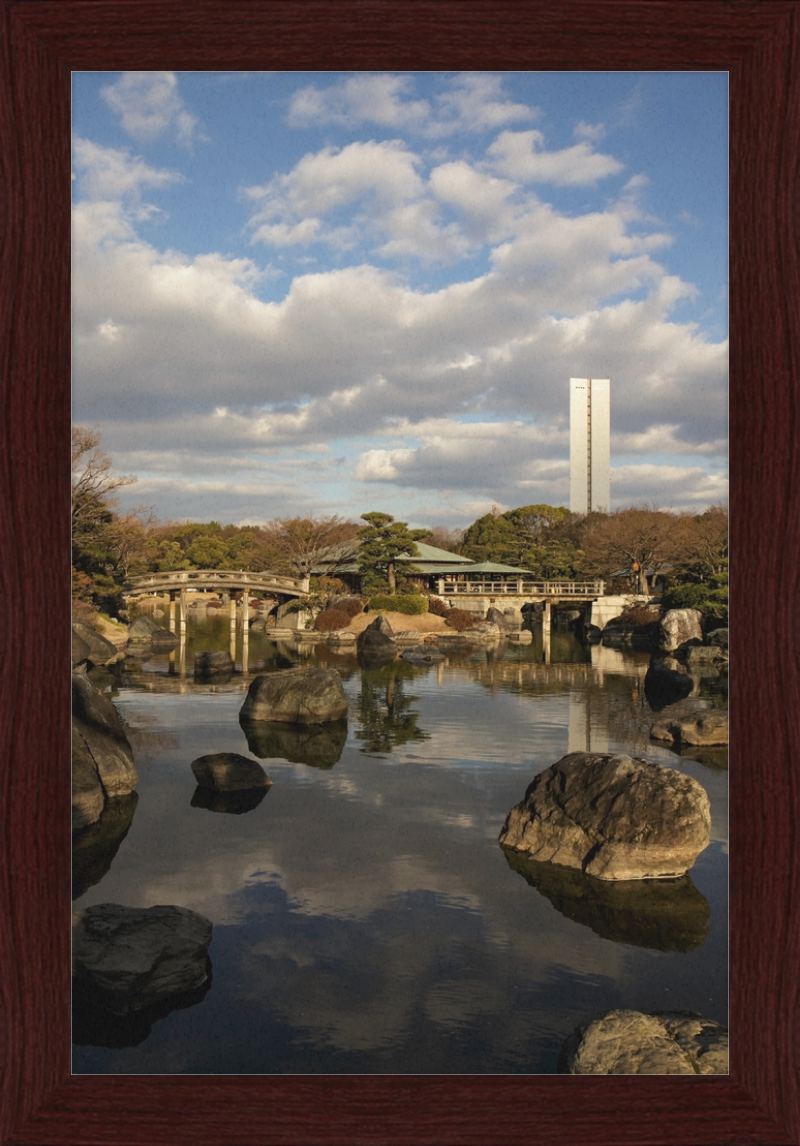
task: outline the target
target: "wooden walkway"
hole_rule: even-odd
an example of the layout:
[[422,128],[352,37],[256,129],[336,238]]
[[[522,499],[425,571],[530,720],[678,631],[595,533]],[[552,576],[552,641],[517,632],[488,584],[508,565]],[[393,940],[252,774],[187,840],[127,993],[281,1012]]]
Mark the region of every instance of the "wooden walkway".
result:
[[183,570],[148,574],[130,578],[123,588],[123,595],[127,598],[178,591],[243,591],[249,594],[259,594],[282,597],[302,597],[310,591],[308,578],[300,579],[280,576],[267,572],[254,572],[227,570]]

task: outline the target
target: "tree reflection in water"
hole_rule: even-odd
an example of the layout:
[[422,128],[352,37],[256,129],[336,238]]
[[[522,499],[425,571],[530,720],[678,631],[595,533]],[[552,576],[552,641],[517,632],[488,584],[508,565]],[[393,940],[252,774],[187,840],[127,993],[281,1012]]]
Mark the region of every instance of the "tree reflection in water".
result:
[[360,750],[364,755],[387,755],[395,748],[406,744],[430,739],[430,734],[417,727],[419,713],[410,710],[420,697],[405,694],[406,683],[419,673],[405,662],[397,660],[377,669],[363,669],[361,680],[361,690],[357,704],[357,714],[359,726],[354,733],[355,739],[363,744]]

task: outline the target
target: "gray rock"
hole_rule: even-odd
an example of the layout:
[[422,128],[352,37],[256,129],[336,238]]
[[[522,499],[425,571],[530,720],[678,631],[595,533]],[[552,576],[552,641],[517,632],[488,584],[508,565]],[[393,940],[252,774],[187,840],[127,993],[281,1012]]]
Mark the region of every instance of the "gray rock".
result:
[[632,1010],[611,1010],[578,1027],[562,1046],[557,1073],[611,1075],[728,1074],[728,1031],[719,1024],[691,1013],[678,1012],[644,1013]]
[[85,669],[87,662],[90,662],[90,646],[84,641],[80,635],[75,632],[73,627],[71,646],[71,659],[73,670],[80,664]]
[[541,862],[560,864],[604,880],[625,880],[675,878],[684,874],[710,840],[710,804],[705,790],[691,777],[641,758],[620,755],[572,752],[535,778],[528,787],[523,800],[509,812],[498,842]]
[[709,709],[697,715],[668,719],[655,723],[650,730],[650,737],[657,740],[672,741],[679,745],[700,746],[728,745],[728,710]]
[[129,628],[128,632],[129,640],[134,641],[145,641],[149,640],[153,632],[158,632],[161,628],[153,619],[145,615],[140,615],[134,619]]
[[705,667],[723,664],[727,661],[727,651],[719,646],[700,645],[698,646],[690,646],[685,653],[685,660],[688,668],[692,672]]
[[[124,655],[108,640],[88,626],[78,622],[72,622],[73,644],[73,665],[79,660],[88,659],[93,664],[98,666],[112,663],[124,659]],[[76,653],[85,645],[88,651],[86,656],[76,658]]]
[[491,605],[487,611],[485,620],[490,623],[497,625],[499,631],[516,627],[511,619],[505,616],[505,614],[495,607]]
[[728,650],[728,628],[719,628],[707,634],[706,639],[706,644]]
[[198,785],[221,793],[248,789],[270,787],[272,782],[258,762],[235,753],[219,753],[202,756],[191,763],[191,767]]
[[427,666],[444,662],[447,659],[445,655],[437,651],[434,647],[423,644],[419,644],[403,651],[400,655],[401,659],[413,665]]
[[250,685],[247,696],[240,711],[240,721],[272,721],[303,724],[341,720],[347,713],[347,701],[341,678],[335,669],[299,667],[255,677]]
[[156,651],[168,651],[177,646],[180,642],[179,636],[174,632],[163,628],[159,628],[151,634],[150,641],[152,648]]
[[[98,820],[106,797],[126,795],[135,789],[138,779],[131,748],[124,731],[121,719],[109,698],[96,690],[84,674],[72,672],[72,712],[73,830]],[[97,788],[99,783],[104,802],[99,804]]]
[[133,792],[126,796],[109,798],[102,809],[99,818],[73,835],[72,846],[72,899],[77,899],[106,875],[131,824],[138,801],[137,793]]
[[92,998],[94,1003],[115,1014],[122,1015],[160,1003],[173,996],[200,987],[208,977],[207,953],[212,931],[211,921],[184,907],[162,905],[145,908],[131,908],[108,903],[73,912],[73,978],[78,991]]
[[660,633],[659,644],[662,651],[671,652],[686,646],[691,642],[702,643],[703,637],[701,624],[702,616],[699,610],[689,609],[672,609],[665,613],[660,622]]
[[234,663],[229,651],[224,650],[218,651],[200,651],[195,654],[194,665],[194,675],[205,678],[220,674],[232,675]]
[[380,616],[357,636],[356,646],[359,663],[363,667],[376,667],[393,659],[397,652],[397,645],[393,637],[393,631],[385,617]]

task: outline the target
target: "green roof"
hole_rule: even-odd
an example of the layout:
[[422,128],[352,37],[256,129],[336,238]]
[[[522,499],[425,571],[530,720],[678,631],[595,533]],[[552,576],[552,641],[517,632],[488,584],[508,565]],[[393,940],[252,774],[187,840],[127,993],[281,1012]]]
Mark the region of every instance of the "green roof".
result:
[[465,573],[496,574],[523,574],[532,575],[529,570],[513,567],[502,564],[491,562],[474,563],[460,571]]
[[[420,572],[442,572],[441,566],[446,566],[445,571],[452,571],[473,565],[470,559],[422,542],[417,542],[418,555],[413,557],[408,554],[402,554],[397,558],[398,562],[410,562],[419,568]],[[311,573],[323,573],[327,567],[344,559],[344,563],[338,565],[337,571],[350,573],[359,571],[355,560],[359,542],[356,538],[329,549],[314,568]],[[432,570],[431,565],[437,566]]]

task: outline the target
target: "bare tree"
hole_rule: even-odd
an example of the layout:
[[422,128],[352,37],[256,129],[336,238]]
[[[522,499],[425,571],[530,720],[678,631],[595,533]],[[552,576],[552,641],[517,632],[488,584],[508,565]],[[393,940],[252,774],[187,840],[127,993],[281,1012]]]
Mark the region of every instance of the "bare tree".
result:
[[646,574],[649,570],[653,575],[683,558],[686,545],[684,523],[682,516],[646,507],[632,507],[607,515],[590,515],[581,532],[580,542],[584,557],[583,565],[588,572],[612,575],[621,570],[627,571],[636,585],[638,593],[648,593]]
[[339,547],[356,536],[359,526],[348,522],[336,515],[317,519],[297,517],[277,519],[265,526],[263,533],[265,537],[264,556],[275,568],[271,571],[280,572],[285,571],[297,577],[310,576],[322,559],[326,558],[326,574],[335,577],[336,569],[354,556],[348,551],[340,552]]
[[79,519],[96,516],[99,509],[108,509],[119,501],[114,495],[117,490],[136,482],[136,477],[119,475],[113,472],[111,459],[100,447],[100,435],[96,427],[72,426],[72,519],[74,524]]

